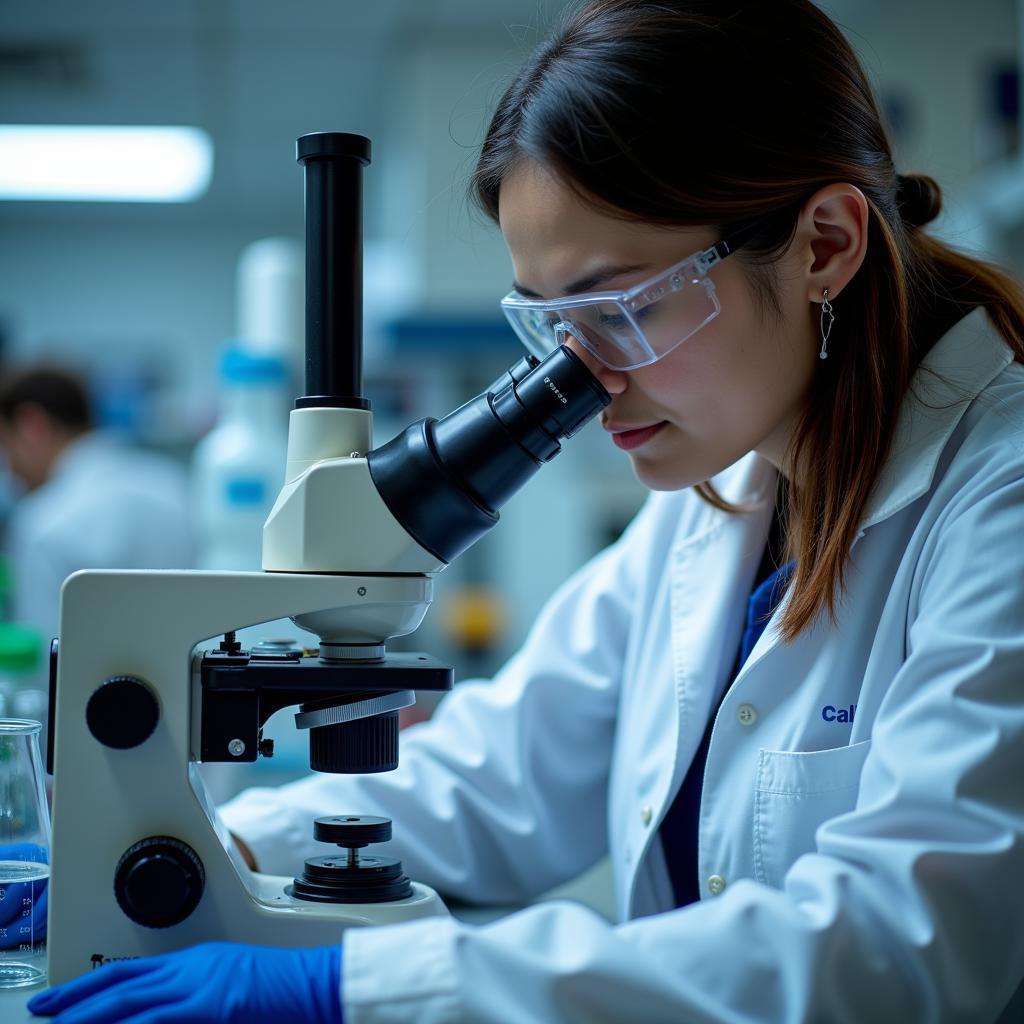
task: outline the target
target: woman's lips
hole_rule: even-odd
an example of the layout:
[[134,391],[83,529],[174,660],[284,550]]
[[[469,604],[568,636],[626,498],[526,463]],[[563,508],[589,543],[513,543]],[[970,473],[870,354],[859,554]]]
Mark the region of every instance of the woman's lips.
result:
[[607,428],[611,429],[613,442],[622,450],[633,450],[644,444],[655,435],[667,424],[663,421],[651,426],[633,429]]

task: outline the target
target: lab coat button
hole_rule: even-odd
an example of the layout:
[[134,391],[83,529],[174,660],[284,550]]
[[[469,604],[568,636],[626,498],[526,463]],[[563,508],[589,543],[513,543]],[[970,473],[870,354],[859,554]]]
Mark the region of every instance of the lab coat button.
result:
[[719,895],[726,888],[726,880],[721,876],[716,874],[709,877],[708,882],[708,888],[711,894],[715,896]]
[[741,725],[748,727],[753,725],[757,719],[757,710],[753,705],[747,704],[741,704],[737,710],[737,718]]
[[650,825],[652,819],[653,813],[651,806],[647,805],[644,805],[641,810],[640,814],[642,822],[645,828]]

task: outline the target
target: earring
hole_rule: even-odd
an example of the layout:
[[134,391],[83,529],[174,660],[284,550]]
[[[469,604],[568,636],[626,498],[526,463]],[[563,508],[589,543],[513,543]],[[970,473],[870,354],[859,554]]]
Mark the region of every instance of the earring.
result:
[[822,346],[818,357],[822,360],[827,359],[827,352],[826,347],[835,319],[831,305],[828,300],[828,287],[823,290],[823,299],[820,317],[820,327],[822,339]]

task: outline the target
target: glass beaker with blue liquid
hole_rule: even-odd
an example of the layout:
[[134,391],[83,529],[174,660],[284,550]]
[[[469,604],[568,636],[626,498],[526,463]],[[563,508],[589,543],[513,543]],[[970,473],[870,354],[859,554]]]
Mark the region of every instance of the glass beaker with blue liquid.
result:
[[17,719],[0,719],[0,989],[18,988],[46,982],[47,893],[49,876],[50,825],[39,739],[41,724],[36,721]]

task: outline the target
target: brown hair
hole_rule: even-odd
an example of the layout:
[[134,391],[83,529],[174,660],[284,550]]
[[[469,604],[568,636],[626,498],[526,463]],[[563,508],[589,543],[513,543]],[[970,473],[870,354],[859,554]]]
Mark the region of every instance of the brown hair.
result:
[[5,374],[0,381],[0,418],[9,423],[13,422],[19,407],[33,405],[41,409],[54,421],[70,433],[79,434],[91,428],[92,418],[86,386],[77,376],[59,367],[41,365]]
[[[520,161],[533,159],[551,169],[588,201],[625,219],[670,225],[715,225],[722,234],[756,220],[757,234],[737,255],[748,268],[762,315],[781,315],[772,265],[791,243],[798,211],[815,191],[835,181],[853,184],[864,193],[869,207],[868,248],[862,267],[834,302],[837,319],[828,350],[788,451],[800,486],[782,487],[788,530],[786,558],[797,558],[792,594],[781,621],[782,637],[790,642],[826,608],[833,622],[847,558],[872,489],[890,450],[902,401],[922,357],[951,325],[976,306],[983,306],[1020,361],[1024,362],[1024,292],[1005,271],[954,250],[921,230],[941,209],[940,187],[927,175],[897,175],[885,129],[864,70],[839,30],[810,0],[593,0],[573,11],[522,67],[497,105],[473,176],[474,199],[495,222],[502,180]],[[747,510],[726,502],[707,480],[695,487],[700,497],[729,514]]]

